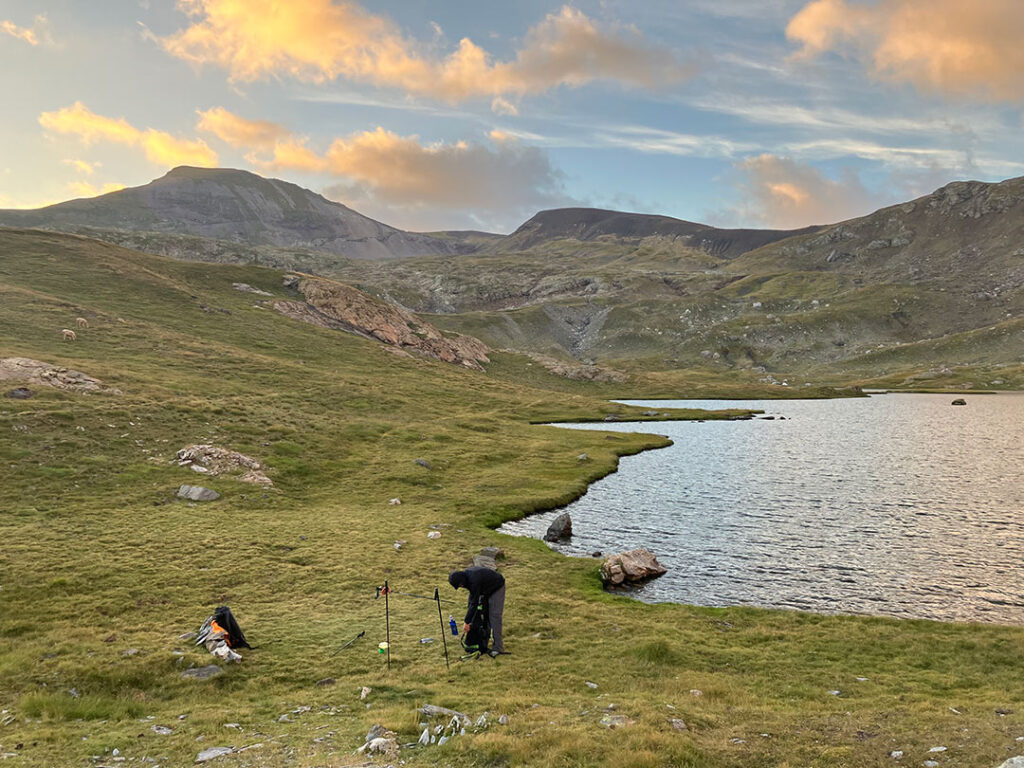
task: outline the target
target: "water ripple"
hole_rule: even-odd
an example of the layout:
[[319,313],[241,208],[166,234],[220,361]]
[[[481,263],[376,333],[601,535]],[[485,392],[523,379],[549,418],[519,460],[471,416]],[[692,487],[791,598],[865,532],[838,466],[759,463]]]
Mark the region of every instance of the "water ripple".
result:
[[[622,459],[620,471],[594,484],[586,495],[570,506],[575,536],[571,543],[552,546],[565,554],[580,556],[643,546],[655,551],[670,573],[636,590],[637,598],[650,602],[675,601],[706,605],[752,605],[804,610],[1024,625],[1024,395],[970,396],[967,408],[950,408],[948,395],[893,395],[830,401],[630,401],[645,407],[753,407],[787,419],[731,422],[573,425],[569,428],[611,431],[655,431],[674,440],[673,447]],[[540,537],[558,510],[502,526],[505,533]]]

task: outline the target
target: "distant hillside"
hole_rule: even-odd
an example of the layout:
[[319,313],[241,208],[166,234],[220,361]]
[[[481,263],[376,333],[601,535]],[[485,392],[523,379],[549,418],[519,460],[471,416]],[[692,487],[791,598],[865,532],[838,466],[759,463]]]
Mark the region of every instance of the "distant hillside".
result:
[[665,216],[586,208],[565,208],[539,212],[502,241],[490,243],[490,250],[510,251],[531,249],[546,242],[562,239],[592,241],[600,238],[636,244],[647,238],[660,238],[678,241],[683,246],[702,250],[711,255],[722,258],[734,258],[746,252],[793,235],[814,232],[818,227],[787,231],[779,230],[722,229]]
[[[0,225],[80,232],[122,244],[126,239],[122,232],[140,232],[204,238],[236,244],[305,249],[359,259],[382,259],[419,255],[451,254],[473,249],[456,239],[434,237],[395,229],[294,184],[240,170],[195,168],[182,166],[147,184],[92,198],[74,200],[32,211],[0,211]],[[166,250],[156,238],[148,241],[149,250],[160,253]]]

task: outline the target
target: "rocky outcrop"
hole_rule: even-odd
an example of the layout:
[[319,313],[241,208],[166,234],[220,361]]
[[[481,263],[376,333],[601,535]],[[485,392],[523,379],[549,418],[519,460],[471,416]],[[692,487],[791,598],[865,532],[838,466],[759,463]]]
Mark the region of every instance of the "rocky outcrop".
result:
[[569,513],[560,513],[552,522],[549,526],[544,536],[544,540],[550,542],[556,542],[568,539],[572,537],[572,522]]
[[189,466],[203,474],[217,475],[228,474],[242,469],[243,473],[237,480],[263,486],[273,486],[272,481],[262,471],[267,468],[258,461],[238,452],[207,444],[193,444],[185,447],[177,452],[178,465]]
[[275,301],[272,306],[277,311],[294,319],[328,328],[342,330],[375,340],[404,351],[416,353],[439,360],[483,371],[481,363],[489,362],[487,346],[475,338],[457,334],[446,335],[403,308],[377,300],[345,284],[317,277],[289,275],[285,280],[285,285],[297,289],[305,298],[305,303],[296,301]]
[[609,556],[602,565],[600,571],[601,578],[606,587],[640,583],[665,574],[668,570],[659,563],[654,554],[644,547]]
[[629,379],[628,375],[619,371],[590,364],[575,364],[563,361],[544,355],[527,353],[529,357],[553,374],[572,380],[606,383],[623,383]]
[[28,358],[13,357],[0,359],[0,381],[26,381],[67,391],[89,393],[122,394],[121,390],[105,386],[103,382],[80,371],[54,365]]

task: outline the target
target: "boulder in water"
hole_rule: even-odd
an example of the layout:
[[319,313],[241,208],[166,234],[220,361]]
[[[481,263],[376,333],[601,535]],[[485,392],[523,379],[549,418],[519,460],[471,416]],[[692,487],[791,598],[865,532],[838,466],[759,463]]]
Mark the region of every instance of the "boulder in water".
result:
[[572,524],[570,515],[567,513],[561,513],[551,523],[543,537],[545,541],[554,542],[571,538],[572,536]]
[[959,398],[958,399],[954,399],[951,403],[951,405],[956,406],[964,406],[967,404],[965,399]]
[[668,570],[658,562],[654,554],[644,547],[609,556],[602,565],[600,571],[601,578],[606,587],[639,583],[665,574]]

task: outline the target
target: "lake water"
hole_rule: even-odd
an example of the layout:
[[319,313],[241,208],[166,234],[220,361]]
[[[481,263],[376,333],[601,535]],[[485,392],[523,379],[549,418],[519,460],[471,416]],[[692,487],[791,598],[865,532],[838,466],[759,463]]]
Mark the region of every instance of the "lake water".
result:
[[[784,420],[630,423],[564,425],[574,429],[656,433],[670,436],[674,446],[621,459],[619,471],[592,485],[587,494],[566,508],[572,517],[574,536],[570,543],[551,546],[567,555],[586,556],[597,549],[609,553],[642,546],[654,551],[670,573],[635,590],[635,597],[650,602],[669,601],[711,606],[744,605],[817,611],[1024,625],[1024,394],[966,395],[967,407],[951,407],[952,395],[890,394],[857,399],[764,401],[627,401],[645,407],[757,408]],[[540,537],[559,510],[503,525],[502,532]]]

